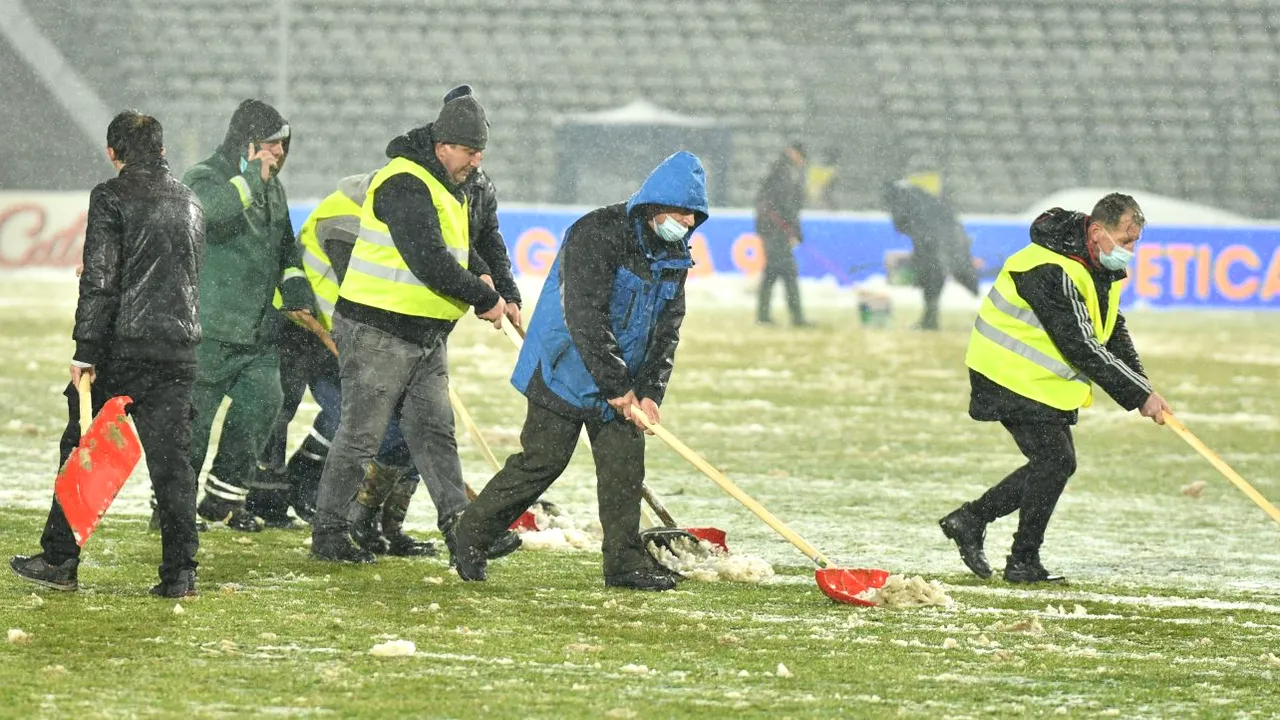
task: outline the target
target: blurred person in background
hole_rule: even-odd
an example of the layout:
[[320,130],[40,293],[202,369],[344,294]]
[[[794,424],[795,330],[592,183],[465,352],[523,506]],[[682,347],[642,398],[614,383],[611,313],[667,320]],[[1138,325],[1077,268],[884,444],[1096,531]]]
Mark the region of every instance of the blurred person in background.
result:
[[784,286],[792,325],[799,327],[809,325],[803,316],[794,250],[803,240],[799,215],[804,203],[806,190],[805,149],[801,143],[795,142],[785,148],[771,166],[756,196],[755,211],[756,233],[761,239],[765,257],[765,264],[758,292],[757,324],[772,325],[771,308],[774,281],[781,280]]
[[939,521],[945,535],[956,543],[968,569],[984,579],[992,574],[983,546],[986,525],[1017,510],[1019,523],[1004,569],[1004,580],[1014,583],[1054,582],[1064,579],[1045,570],[1039,555],[1046,528],[1066,483],[1076,470],[1076,454],[1071,429],[1078,419],[1078,409],[1092,405],[1094,382],[1127,411],[1136,409],[1159,424],[1170,407],[1151,387],[1118,307],[1122,282],[1146,220],[1133,197],[1114,192],[1102,198],[1088,215],[1054,208],[1040,215],[1031,225],[1031,244],[1008,258],[976,318],[966,356],[971,382],[970,416],[975,420],[1001,422],[1028,461],[973,502],[966,503]]
[[423,477],[437,510],[437,522],[453,555],[453,526],[467,502],[448,394],[447,336],[471,306],[479,317],[499,327],[507,311],[501,294],[469,271],[471,248],[467,194],[462,187],[481,162],[489,131],[484,109],[469,93],[446,102],[434,122],[393,139],[385,151],[390,161],[371,180],[361,210],[360,226],[339,291],[334,320],[342,382],[342,418],[323,468],[313,526],[311,556],[317,560],[366,563],[375,561],[375,555],[352,542],[351,504],[383,442],[391,417],[397,413],[414,465]]
[[645,474],[643,426],[637,412],[658,423],[685,312],[684,284],[692,262],[688,239],[708,217],[705,172],[697,156],[681,151],[661,162],[629,200],[588,212],[571,226],[546,279],[511,381],[527,398],[527,415],[521,434],[521,452],[510,457],[461,517],[456,533],[456,569],[463,581],[487,580],[488,547],[561,476],[571,459],[584,423],[591,441],[596,470],[605,585],[643,590],[670,590],[676,578],[647,554],[639,536],[641,492]]
[[[150,594],[169,598],[195,595],[198,541],[196,523],[196,476],[189,463],[191,435],[191,395],[196,376],[196,349],[201,337],[199,284],[206,227],[196,195],[170,175],[164,156],[162,125],[155,118],[130,110],[118,114],[107,127],[107,155],[119,175],[96,186],[90,196],[74,330],[75,350],[70,367],[71,383],[64,392],[68,403],[68,421],[60,442],[60,468],[80,442],[77,385],[83,375],[90,376],[93,413],[97,413],[108,398],[124,394],[133,399],[128,408],[142,445],[155,498],[162,548],[159,581]],[[11,558],[10,567],[20,578],[55,590],[77,591],[80,548],[55,497],[41,540],[41,554]]]
[[224,397],[232,398],[222,428],[218,451],[206,479],[205,493],[197,509],[201,517],[245,532],[260,529],[255,514],[279,520],[277,499],[288,487],[250,486],[271,479],[256,477],[254,460],[263,451],[282,400],[276,337],[282,317],[272,305],[277,289],[282,299],[281,311],[289,320],[313,327],[314,296],[302,266],[301,247],[294,236],[285,191],[278,177],[289,151],[291,132],[287,121],[269,104],[253,99],[243,101],[233,113],[224,140],[211,156],[187,170],[183,182],[197,194],[205,211],[206,263],[201,279],[201,323],[205,335],[197,351],[198,374],[192,402],[195,414],[190,463],[195,473],[201,470],[208,450],[213,422]]
[[965,231],[954,210],[944,197],[941,178],[938,173],[926,172],[885,184],[883,196],[896,230],[912,240],[911,266],[916,283],[922,290],[925,308],[918,325],[921,330],[937,330],[940,299],[948,275],[976,296],[978,292],[978,276],[970,253],[971,239]]

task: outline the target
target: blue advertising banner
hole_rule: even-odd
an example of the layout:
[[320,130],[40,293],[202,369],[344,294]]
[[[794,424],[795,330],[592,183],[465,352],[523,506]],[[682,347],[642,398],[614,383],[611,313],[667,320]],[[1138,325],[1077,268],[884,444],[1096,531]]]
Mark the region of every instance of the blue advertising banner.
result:
[[[1127,304],[1137,301],[1153,306],[1237,309],[1280,309],[1280,227],[1147,227],[1132,263],[1124,297]],[[846,286],[889,271],[890,267],[909,256],[910,240],[896,232],[885,215],[821,214],[803,218],[805,242],[795,251],[801,277],[832,277]],[[761,270],[765,259],[749,212],[716,212],[693,237],[694,277],[725,273],[754,274]],[[564,232],[586,209],[576,208],[509,208],[498,215],[517,274],[545,275]],[[983,277],[994,278],[1005,258],[1028,242],[1028,222],[984,220],[965,222],[973,241],[973,255]],[[291,209],[295,227],[300,227],[311,207],[298,205]]]

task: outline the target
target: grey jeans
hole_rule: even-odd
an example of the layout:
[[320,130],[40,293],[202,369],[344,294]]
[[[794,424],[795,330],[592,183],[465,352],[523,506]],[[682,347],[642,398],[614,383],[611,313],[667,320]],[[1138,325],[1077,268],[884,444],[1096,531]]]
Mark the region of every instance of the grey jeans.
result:
[[342,410],[341,420],[325,464],[319,488],[317,513],[313,525],[313,534],[344,533],[349,530],[348,510],[363,479],[366,466],[374,460],[382,443],[391,414],[402,398],[401,428],[413,460],[437,510],[439,524],[468,505],[454,430],[454,418],[448,395],[447,349],[444,340],[426,348],[377,329],[339,316],[335,318],[335,337],[339,351]]

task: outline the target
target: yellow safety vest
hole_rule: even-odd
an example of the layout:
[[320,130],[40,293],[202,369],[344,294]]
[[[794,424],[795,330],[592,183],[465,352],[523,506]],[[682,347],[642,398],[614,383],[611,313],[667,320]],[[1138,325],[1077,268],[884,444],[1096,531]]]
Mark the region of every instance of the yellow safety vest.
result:
[[422,283],[410,270],[395,246],[388,227],[375,216],[373,209],[375,192],[387,179],[406,172],[427,184],[439,219],[444,243],[457,262],[464,268],[468,267],[469,245],[468,210],[466,201],[459,202],[439,181],[420,165],[402,157],[393,159],[376,174],[368,189],[361,212],[360,229],[347,270],[340,288],[340,297],[368,306],[412,316],[452,320],[460,319],[467,312],[468,304],[459,299],[439,294]]
[[1071,365],[1058,350],[1027,302],[1019,295],[1011,273],[1028,271],[1038,266],[1052,263],[1062,268],[1085,300],[1094,333],[1100,342],[1106,344],[1113,332],[1119,309],[1120,283],[1113,283],[1110,290],[1106,318],[1102,318],[1097,290],[1089,271],[1077,261],[1033,243],[1008,258],[990,292],[981,305],[970,339],[966,355],[966,366],[996,383],[1020,395],[1064,411],[1075,410],[1092,405],[1092,385],[1090,380]]
[[[331,261],[324,250],[320,237],[330,225],[338,225],[349,229],[353,236],[358,232],[361,213],[361,205],[341,191],[335,191],[325,198],[311,213],[300,230],[298,238],[303,248],[303,267],[317,302],[317,319],[326,330],[332,330],[332,319],[335,305],[339,295],[339,282]],[[278,310],[282,305],[282,298],[277,288],[274,303]]]

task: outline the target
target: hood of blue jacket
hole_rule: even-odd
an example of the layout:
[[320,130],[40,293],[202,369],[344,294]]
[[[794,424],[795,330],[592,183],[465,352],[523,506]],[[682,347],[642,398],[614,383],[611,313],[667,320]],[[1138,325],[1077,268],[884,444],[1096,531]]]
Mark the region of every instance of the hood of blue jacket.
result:
[[667,158],[652,171],[636,193],[631,196],[626,205],[627,214],[633,215],[637,207],[648,205],[661,205],[677,207],[692,211],[695,215],[695,228],[702,224],[708,217],[709,208],[706,190],[706,173],[698,157],[686,151],[680,151]]

